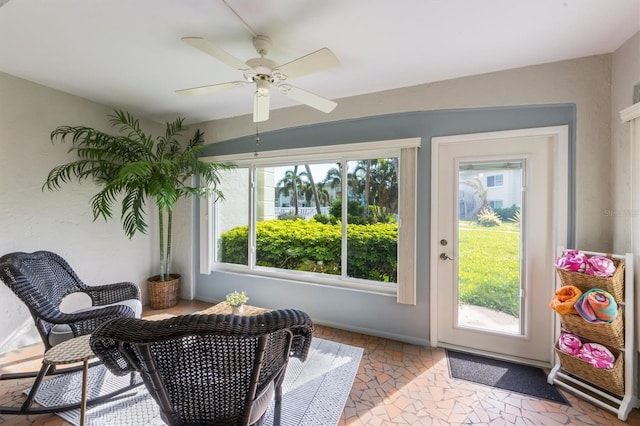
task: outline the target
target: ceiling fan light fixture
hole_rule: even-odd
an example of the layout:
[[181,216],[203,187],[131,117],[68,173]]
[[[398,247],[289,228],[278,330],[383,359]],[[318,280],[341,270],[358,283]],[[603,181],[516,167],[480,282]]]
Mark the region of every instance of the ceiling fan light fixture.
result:
[[261,95],[265,95],[269,93],[270,84],[269,81],[263,78],[260,78],[255,80],[256,84],[256,93],[260,94]]
[[269,106],[270,86],[274,86],[284,95],[296,101],[326,113],[330,112],[337,106],[335,102],[310,92],[288,84],[283,84],[291,79],[339,66],[339,61],[328,48],[323,48],[284,64],[279,65],[272,60],[265,57],[271,46],[271,42],[267,36],[255,35],[253,42],[255,48],[260,57],[250,59],[244,62],[207,40],[200,37],[183,37],[182,40],[212,57],[241,72],[245,80],[197,87],[177,91],[180,95],[213,92],[234,87],[255,83],[256,87],[254,95],[254,122],[266,121],[269,116]]

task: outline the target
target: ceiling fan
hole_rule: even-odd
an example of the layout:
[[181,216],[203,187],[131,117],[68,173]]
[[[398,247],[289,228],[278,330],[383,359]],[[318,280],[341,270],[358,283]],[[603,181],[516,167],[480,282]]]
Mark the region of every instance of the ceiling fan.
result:
[[273,61],[265,57],[271,46],[271,41],[267,36],[258,35],[253,38],[253,44],[260,57],[249,59],[246,63],[235,57],[204,38],[198,37],[182,37],[183,41],[226,64],[242,72],[244,80],[177,90],[176,93],[183,95],[210,93],[255,83],[256,87],[254,99],[253,122],[267,121],[269,117],[269,106],[270,86],[276,87],[280,93],[304,104],[326,113],[330,112],[337,106],[335,102],[289,84],[288,80],[338,66],[339,62],[335,55],[326,47],[282,65],[278,65]]

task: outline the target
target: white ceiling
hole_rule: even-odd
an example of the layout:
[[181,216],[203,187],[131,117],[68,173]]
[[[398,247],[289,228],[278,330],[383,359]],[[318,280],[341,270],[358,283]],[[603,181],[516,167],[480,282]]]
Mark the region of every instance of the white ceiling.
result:
[[[340,98],[459,77],[612,52],[640,29],[640,0],[225,0],[253,31],[271,38],[274,47],[267,57],[282,64],[324,47],[331,49],[342,63],[339,67],[292,80],[294,85],[339,102]],[[179,114],[192,123],[252,113],[253,86],[248,86],[211,94],[187,97],[175,95],[174,90],[242,79],[241,73],[181,41],[182,36],[202,36],[243,61],[257,56],[252,44],[252,33],[221,0],[0,0],[0,71],[161,122],[172,120]],[[293,100],[274,92],[271,97],[271,109],[297,105]]]

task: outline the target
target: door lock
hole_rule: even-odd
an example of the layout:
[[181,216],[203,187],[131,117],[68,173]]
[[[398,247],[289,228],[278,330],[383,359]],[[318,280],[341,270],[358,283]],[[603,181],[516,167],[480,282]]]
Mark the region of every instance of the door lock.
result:
[[445,253],[443,252],[444,253],[440,253],[439,258],[442,260],[450,260],[452,261],[456,259],[452,258]]

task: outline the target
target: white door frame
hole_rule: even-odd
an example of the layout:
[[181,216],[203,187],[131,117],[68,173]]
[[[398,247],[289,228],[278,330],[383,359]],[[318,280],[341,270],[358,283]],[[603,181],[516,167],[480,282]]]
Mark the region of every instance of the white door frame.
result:
[[[558,126],[470,134],[435,137],[431,139],[431,209],[430,252],[430,344],[434,347],[439,346],[438,325],[438,287],[437,283],[439,246],[438,239],[438,208],[437,201],[439,197],[439,166],[438,162],[440,146],[444,144],[453,143],[506,139],[531,136],[546,136],[552,138],[554,145],[554,167],[553,174],[555,181],[553,199],[553,229],[552,235],[555,247],[563,247],[567,246],[568,226],[568,214],[569,155],[568,148],[569,144],[568,125]],[[553,359],[553,345],[551,341],[549,359]],[[550,284],[555,290],[555,278]],[[554,331],[555,331],[556,325],[552,324]]]

